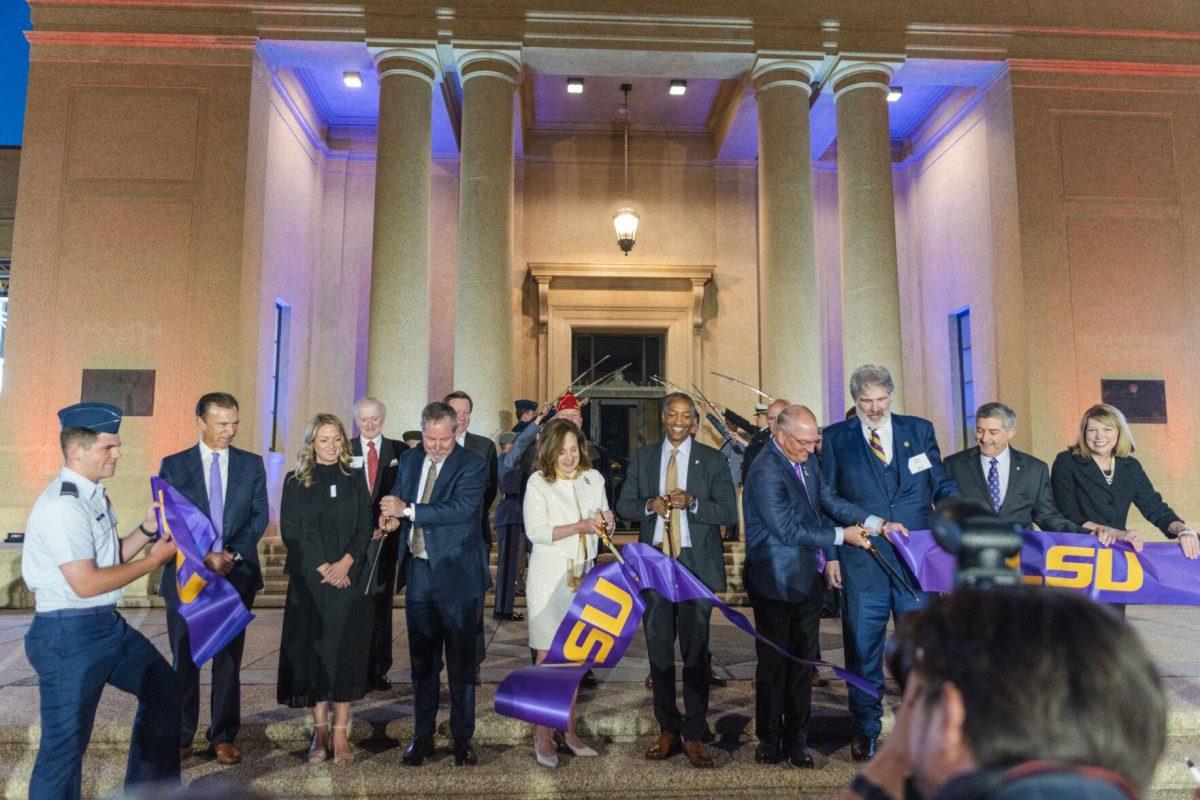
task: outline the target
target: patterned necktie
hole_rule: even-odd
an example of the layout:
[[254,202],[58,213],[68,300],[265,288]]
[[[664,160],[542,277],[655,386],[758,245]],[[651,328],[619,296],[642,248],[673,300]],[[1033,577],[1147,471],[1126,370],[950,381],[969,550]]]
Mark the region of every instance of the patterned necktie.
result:
[[[661,545],[662,552],[673,558],[678,558],[681,551],[680,511],[671,507],[669,515],[670,527],[670,536],[664,536]],[[677,457],[679,452],[678,448],[673,447],[670,454],[666,470],[665,487],[668,492],[678,488],[678,482]]]
[[[425,504],[429,503],[438,472],[438,464],[431,462],[422,493],[420,503]],[[420,527],[416,527],[413,532],[410,549],[415,557],[425,556],[424,530]]]
[[987,486],[993,508],[996,512],[999,512],[1001,505],[1000,484],[998,470],[998,463],[997,459],[991,458],[987,478]]
[[877,430],[871,428],[869,442],[871,448],[874,453],[885,465],[888,464],[888,458],[886,454]]
[[213,550],[223,550],[222,544],[223,530],[223,491],[220,466],[219,453],[213,451],[209,474],[209,494],[210,516],[216,532],[216,539],[213,545]]
[[378,453],[374,441],[368,441],[368,452],[366,461],[367,471],[367,479],[370,491],[373,495],[376,487],[376,481],[379,463]]

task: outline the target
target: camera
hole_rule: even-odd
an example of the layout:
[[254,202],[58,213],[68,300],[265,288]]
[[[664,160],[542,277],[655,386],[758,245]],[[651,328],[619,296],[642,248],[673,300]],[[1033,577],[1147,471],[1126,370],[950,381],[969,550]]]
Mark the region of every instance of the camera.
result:
[[969,588],[986,589],[998,586],[1019,585],[1022,579],[1019,570],[1008,567],[1004,561],[1020,552],[1021,530],[1019,525],[1001,523],[988,507],[978,501],[955,498],[938,506],[932,526],[933,537],[941,547],[956,557],[954,588]]

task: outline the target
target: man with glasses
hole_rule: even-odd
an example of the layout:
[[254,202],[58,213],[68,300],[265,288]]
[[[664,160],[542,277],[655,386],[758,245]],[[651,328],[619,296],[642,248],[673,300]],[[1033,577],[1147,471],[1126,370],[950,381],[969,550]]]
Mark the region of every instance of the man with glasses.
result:
[[846,612],[843,616],[846,667],[871,681],[880,692],[877,698],[850,687],[848,704],[856,726],[850,755],[862,762],[874,756],[881,727],[884,678],[882,662],[887,622],[925,605],[928,595],[915,589],[919,586],[882,533],[929,529],[934,504],[960,493],[943,465],[933,425],[925,419],[891,413],[894,383],[887,368],[867,364],[854,370],[849,383],[856,410],[855,416],[825,429],[821,459],[824,481],[855,508],[852,518],[862,523],[871,535],[873,547],[907,585],[900,585],[864,549],[841,547],[826,566],[826,577],[833,588],[844,588]]
[[[814,414],[802,405],[784,407],[777,416],[775,432],[748,473],[743,495],[746,536],[745,584],[754,610],[757,631],[787,652],[806,659],[817,659],[823,582],[819,576],[824,554],[843,544],[865,548],[869,539],[860,524],[836,527],[822,514],[822,510],[835,518],[853,520],[858,512],[853,506],[835,495],[823,481],[814,453],[822,441]],[[757,762],[767,764],[786,762],[794,768],[813,768],[816,763],[806,747],[807,726],[810,718],[812,669],[795,663],[759,641],[755,674]]]

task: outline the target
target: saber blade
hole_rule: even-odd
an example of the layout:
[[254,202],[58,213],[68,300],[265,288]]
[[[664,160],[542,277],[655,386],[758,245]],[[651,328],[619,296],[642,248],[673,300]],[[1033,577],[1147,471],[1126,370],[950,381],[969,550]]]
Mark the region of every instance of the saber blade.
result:
[[741,380],[722,373],[713,371],[711,374],[739,384],[747,388],[766,399],[769,402],[774,402],[776,398],[771,396],[757,388]]

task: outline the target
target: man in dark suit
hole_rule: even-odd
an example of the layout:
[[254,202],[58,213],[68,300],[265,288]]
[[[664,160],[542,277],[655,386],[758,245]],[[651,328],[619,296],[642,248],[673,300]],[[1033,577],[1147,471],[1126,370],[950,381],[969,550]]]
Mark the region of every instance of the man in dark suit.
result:
[[742,462],[742,479],[743,485],[748,474],[751,464],[764,447],[772,438],[776,432],[778,416],[783,409],[791,405],[787,399],[778,399],[771,402],[766,409],[766,427],[759,429],[753,436],[743,455]]
[[[805,406],[790,406],[779,412],[775,433],[750,470],[742,492],[746,530],[745,584],[753,605],[757,631],[789,653],[807,659],[817,659],[823,586],[820,571],[824,553],[843,543],[861,547],[868,543],[861,526],[834,527],[820,513],[822,504],[837,516],[853,518],[856,510],[825,486],[815,458],[808,463],[821,439],[816,419]],[[793,768],[814,768],[814,761],[806,746],[812,688],[811,671],[759,642],[756,647],[758,661],[755,673],[757,762],[775,764],[786,759]]]
[[[906,586],[898,586],[864,549],[840,547],[826,566],[827,579],[833,588],[844,588],[846,607],[843,623],[847,667],[873,682],[883,697],[883,653],[888,619],[921,607],[929,597],[918,591],[915,599],[908,589],[918,585],[881,532],[929,529],[934,503],[959,493],[943,466],[933,426],[928,420],[891,413],[892,377],[886,368],[866,364],[853,371],[849,387],[857,409],[855,417],[828,427],[824,433],[821,460],[824,480],[836,494],[853,504],[854,516],[872,535],[873,548],[905,579]],[[851,687],[848,702],[857,730],[850,750],[855,761],[873,757],[881,727],[882,701]],[[841,512],[824,509],[837,520]]]
[[[489,438],[472,433],[468,430],[473,409],[473,401],[465,391],[454,391],[444,397],[442,401],[454,409],[457,423],[456,441],[458,446],[474,452],[484,460],[487,471],[487,483],[479,520],[481,534],[486,553],[490,553],[493,540],[489,518],[492,507],[498,492],[498,456],[496,444]],[[479,668],[485,658],[486,650],[483,610],[481,605],[476,635],[476,657],[475,684],[481,684]]]
[[[221,538],[204,560],[207,568],[225,578],[237,590],[247,609],[251,608],[256,594],[263,586],[257,545],[269,522],[264,464],[260,456],[230,446],[240,425],[238,403],[232,395],[218,391],[203,395],[196,405],[196,423],[201,437],[197,445],[163,459],[158,474],[201,510],[207,512]],[[245,639],[245,631],[212,657],[211,720],[206,736],[218,761],[229,766],[243,760],[235,741],[240,725],[240,668]],[[159,592],[164,599],[174,667],[182,686],[181,758],[190,757],[199,717],[199,670],[192,660],[187,626],[178,609],[178,590],[173,559],[164,566]]]
[[[353,413],[360,435],[351,440],[352,466],[361,469],[372,498],[372,520],[378,520],[380,500],[395,483],[399,455],[408,448],[403,442],[383,437],[382,430],[387,414],[385,403],[368,395],[355,403]],[[367,552],[368,564],[377,559],[375,578],[372,587],[374,594],[374,620],[369,675],[372,688],[382,691],[390,689],[391,684],[387,676],[393,662],[392,650],[393,630],[393,600],[396,588],[398,549],[396,537],[386,537],[377,528]]]
[[1004,403],[992,402],[983,405],[976,412],[976,445],[946,457],[945,467],[963,497],[976,500],[991,508],[1001,522],[1025,530],[1035,525],[1043,531],[1090,533],[1065,517],[1054,504],[1048,466],[1045,462],[1011,447],[1010,442],[1014,435],[1017,418],[1016,413]]
[[[662,411],[666,440],[639,448],[634,455],[616,507],[619,516],[639,523],[639,541],[661,548],[666,555],[677,559],[713,592],[722,592],[726,587],[723,545],[719,526],[733,526],[737,520],[736,494],[725,459],[716,450],[693,440],[692,431],[700,418],[694,401],[684,393],[673,393],[663,398]],[[661,733],[645,756],[652,760],[666,759],[682,748],[692,766],[703,768],[714,766],[702,743],[710,734],[706,720],[709,692],[709,629],[712,605],[710,601],[690,601],[673,605],[652,591],[644,596],[646,603],[644,621],[653,686],[655,716]],[[684,712],[681,716],[676,700],[675,645],[677,638],[683,661],[683,690]]]
[[382,499],[380,527],[389,532],[398,530],[399,556],[406,569],[406,616],[414,697],[414,738],[401,758],[404,765],[419,766],[432,754],[444,651],[451,698],[450,727],[454,741],[455,765],[475,765],[478,760],[471,741],[475,726],[475,636],[484,596],[492,584],[485,545],[479,534],[479,515],[487,484],[487,466],[477,453],[456,445],[457,418],[453,407],[437,401],[423,408],[421,419],[423,449],[411,449],[401,455],[397,479],[389,494]]

